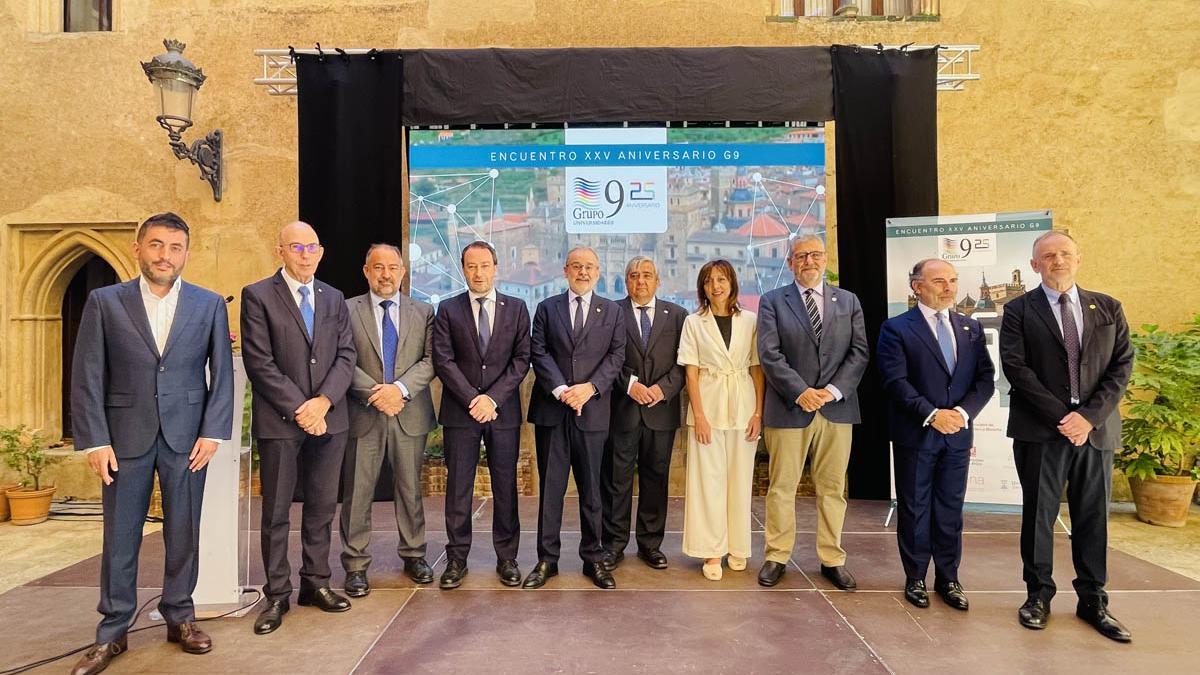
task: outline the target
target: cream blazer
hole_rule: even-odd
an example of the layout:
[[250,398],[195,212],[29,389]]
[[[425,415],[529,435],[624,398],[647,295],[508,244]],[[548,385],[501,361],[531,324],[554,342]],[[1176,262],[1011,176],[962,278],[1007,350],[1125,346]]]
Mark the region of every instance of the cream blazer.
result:
[[[693,365],[700,369],[699,385],[702,407],[713,429],[724,430],[743,430],[755,412],[755,388],[748,368],[758,365],[756,314],[744,309],[733,316],[730,345],[727,349],[712,313],[689,315],[684,322],[677,361],[681,366]],[[687,424],[694,425],[692,406],[688,405]]]

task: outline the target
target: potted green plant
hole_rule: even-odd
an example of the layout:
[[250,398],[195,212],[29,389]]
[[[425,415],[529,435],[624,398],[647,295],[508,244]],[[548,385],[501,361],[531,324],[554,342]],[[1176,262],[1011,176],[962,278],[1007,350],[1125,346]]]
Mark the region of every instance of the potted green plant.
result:
[[47,453],[48,439],[37,432],[29,430],[25,425],[9,428],[0,428],[0,451],[7,466],[27,479],[18,487],[8,489],[5,494],[8,500],[12,521],[15,525],[33,525],[47,520],[53,495],[56,488],[52,486],[43,487],[42,475],[46,468],[60,462],[65,458]]
[[1180,527],[1186,524],[1191,499],[1200,475],[1200,467],[1196,463],[1196,449],[1200,442],[1200,313],[1185,328],[1175,332],[1159,330],[1158,325],[1143,325],[1144,333],[1132,333],[1131,339],[1135,352],[1135,365],[1125,397],[1126,408],[1122,437],[1123,446],[1116,456],[1116,464],[1128,476],[1139,519],[1150,524]]

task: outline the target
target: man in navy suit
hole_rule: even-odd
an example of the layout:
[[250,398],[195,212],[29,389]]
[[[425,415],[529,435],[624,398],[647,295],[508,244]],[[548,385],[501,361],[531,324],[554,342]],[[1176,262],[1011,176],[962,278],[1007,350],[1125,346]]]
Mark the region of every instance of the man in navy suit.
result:
[[518,586],[522,576],[516,561],[520,534],[517,500],[516,474],[522,417],[519,388],[530,368],[530,317],[523,301],[497,292],[494,285],[498,261],[494,247],[479,240],[465,247],[461,254],[462,271],[469,291],[441,302],[433,327],[433,366],[443,385],[440,412],[448,476],[445,515],[448,542],[446,546],[447,566],[438,584],[444,589],[458,588],[467,572],[466,561],[472,538],[471,504],[481,439],[485,446],[493,496],[492,540],[497,558],[496,572],[504,586]]
[[532,324],[531,357],[536,379],[530,402],[529,421],[536,425],[535,433],[540,483],[538,562],[522,584],[526,588],[539,588],[558,573],[562,511],[568,476],[572,473],[578,490],[581,527],[580,555],[583,560],[583,571],[599,588],[614,589],[616,584],[605,562],[601,541],[602,529],[600,475],[605,440],[610,425],[611,389],[624,364],[625,323],[616,304],[592,292],[600,276],[599,258],[593,249],[581,247],[570,250],[563,270],[570,290],[539,303]]
[[935,567],[935,590],[950,607],[967,611],[969,602],[958,580],[963,524],[962,513],[973,441],[973,422],[993,394],[995,369],[986,348],[986,340],[979,322],[952,311],[958,293],[958,276],[952,264],[938,259],[926,259],[915,264],[909,277],[910,288],[919,301],[916,307],[882,324],[876,356],[890,410],[889,426],[893,449],[898,512],[897,533],[899,550],[906,577],[905,599],[921,609],[929,605],[925,580],[931,556]]
[[180,280],[189,255],[190,232],[182,218],[170,212],[151,216],[139,228],[133,250],[141,271],[137,279],[95,290],[85,304],[73,359],[71,395],[75,447],[85,449],[90,467],[103,481],[104,538],[98,611],[103,614],[94,643],[71,672],[80,675],[100,672],[128,648],[126,635],[136,607],[138,555],[156,471],[163,496],[165,560],[162,596],[158,607],[167,624],[167,637],[191,654],[211,651],[212,640],[196,627],[192,595],[197,581],[200,517],[207,465],[219,443],[232,437],[233,366],[225,301],[217,294]]

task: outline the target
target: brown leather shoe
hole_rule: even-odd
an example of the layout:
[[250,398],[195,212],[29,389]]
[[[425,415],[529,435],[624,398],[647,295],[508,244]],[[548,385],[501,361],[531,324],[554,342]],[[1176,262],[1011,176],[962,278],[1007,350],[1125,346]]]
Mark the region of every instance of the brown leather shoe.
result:
[[93,675],[106,669],[113,659],[127,650],[127,638],[123,636],[114,642],[95,644],[87,650],[72,670],[70,675]]
[[203,654],[212,650],[212,640],[207,634],[198,628],[196,622],[185,622],[177,625],[167,625],[167,642],[179,643],[184,652],[192,654]]

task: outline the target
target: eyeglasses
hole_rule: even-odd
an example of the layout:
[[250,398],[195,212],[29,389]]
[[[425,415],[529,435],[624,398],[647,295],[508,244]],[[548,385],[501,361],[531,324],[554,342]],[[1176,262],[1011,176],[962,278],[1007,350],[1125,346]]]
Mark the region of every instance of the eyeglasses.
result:
[[583,271],[592,272],[599,270],[599,265],[589,264],[573,263],[566,266],[572,271],[577,272]]
[[820,262],[825,259],[826,253],[822,251],[815,251],[813,252],[793,252],[791,256],[793,260],[803,261],[810,258],[814,262]]
[[292,243],[287,245],[287,248],[297,255],[307,252],[311,254],[315,254],[322,249],[322,245],[318,243],[300,244],[302,243]]

